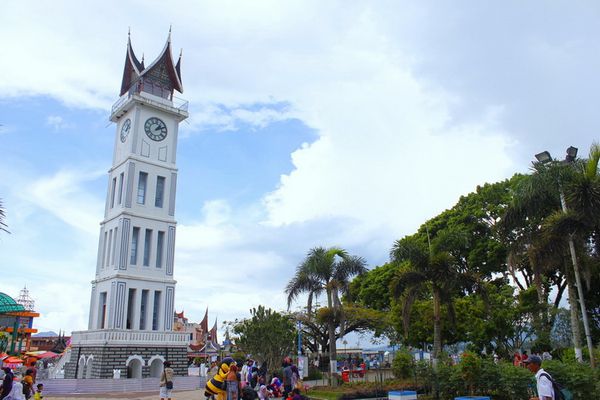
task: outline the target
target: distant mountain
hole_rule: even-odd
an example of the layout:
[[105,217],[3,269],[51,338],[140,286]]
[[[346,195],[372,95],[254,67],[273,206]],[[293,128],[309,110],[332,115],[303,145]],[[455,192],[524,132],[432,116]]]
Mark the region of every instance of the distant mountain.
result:
[[33,335],[31,336],[36,337],[58,337],[58,335],[56,332],[52,331],[48,331],[46,332],[40,332]]

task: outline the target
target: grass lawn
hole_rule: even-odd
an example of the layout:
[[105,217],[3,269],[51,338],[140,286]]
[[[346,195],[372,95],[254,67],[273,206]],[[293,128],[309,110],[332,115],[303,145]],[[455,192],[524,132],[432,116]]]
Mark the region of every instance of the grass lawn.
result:
[[340,394],[343,392],[339,391],[326,390],[322,390],[316,389],[318,390],[309,390],[306,394],[306,396],[312,399],[321,400],[336,400]]

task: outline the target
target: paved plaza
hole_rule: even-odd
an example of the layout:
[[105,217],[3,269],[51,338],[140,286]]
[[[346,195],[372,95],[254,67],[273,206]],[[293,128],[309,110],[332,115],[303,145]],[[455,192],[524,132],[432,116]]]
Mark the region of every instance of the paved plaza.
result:
[[[52,395],[44,395],[44,399],[65,400],[72,400],[83,399],[87,400],[92,399],[105,400],[123,399],[142,400],[159,398],[158,389],[154,392],[132,393],[117,393],[95,394],[77,394],[67,395],[63,394],[54,396]],[[190,391],[174,391],[173,394],[172,399],[177,400],[204,400],[204,390],[192,390]]]

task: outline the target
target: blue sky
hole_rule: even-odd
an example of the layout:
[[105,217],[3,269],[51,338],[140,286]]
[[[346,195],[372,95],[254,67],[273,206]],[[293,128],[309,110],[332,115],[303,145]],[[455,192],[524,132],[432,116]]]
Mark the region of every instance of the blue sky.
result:
[[285,307],[283,288],[305,253],[313,246],[340,246],[366,258],[371,268],[385,261],[393,241],[414,231],[422,222],[449,207],[479,184],[496,181],[527,170],[534,154],[546,149],[558,156],[571,144],[584,153],[599,135],[600,65],[600,8],[596,2],[471,2],[211,1],[143,2],[131,1],[88,4],[67,0],[56,3],[12,3],[0,5],[0,31],[5,61],[0,66],[0,194],[6,208],[10,235],[0,234],[1,291],[16,296],[25,283],[37,301],[39,330],[77,330],[86,328],[90,292],[115,130],[107,120],[111,104],[117,100],[129,26],[134,50],[149,63],[162,49],[171,23],[173,49],[183,48],[182,76],[185,92],[179,96],[190,101],[190,118],[182,124],[178,152],[179,176],[176,217],[178,224],[175,273],[177,281],[176,308],[199,320],[207,306],[219,320],[246,317],[249,308],[262,304],[279,310]]

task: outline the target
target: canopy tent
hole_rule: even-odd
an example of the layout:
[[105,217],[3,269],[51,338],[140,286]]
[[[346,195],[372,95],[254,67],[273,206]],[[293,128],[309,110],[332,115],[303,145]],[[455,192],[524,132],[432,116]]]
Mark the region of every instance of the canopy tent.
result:
[[39,359],[52,358],[59,356],[60,355],[51,351],[46,351],[41,354],[34,356]]
[[13,298],[5,294],[0,292],[0,314],[4,314],[14,312],[21,312],[26,311],[24,307],[16,302]]

